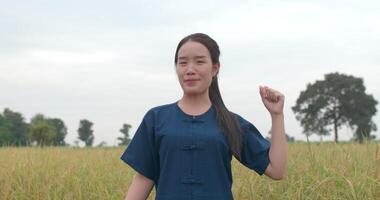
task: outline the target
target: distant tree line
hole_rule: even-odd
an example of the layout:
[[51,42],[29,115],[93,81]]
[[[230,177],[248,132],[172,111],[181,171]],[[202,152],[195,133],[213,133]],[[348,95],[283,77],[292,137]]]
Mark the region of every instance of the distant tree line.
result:
[[[366,93],[363,79],[348,75],[336,72],[327,74],[324,80],[318,80],[314,83],[308,83],[306,89],[301,92],[292,109],[301,125],[308,142],[310,135],[315,134],[321,137],[334,133],[334,141],[338,143],[338,132],[339,128],[345,125],[353,130],[354,134],[353,140],[361,143],[366,140],[370,140],[376,137],[370,133],[376,131],[377,127],[372,118],[377,112],[376,107],[378,103],[372,95]],[[47,117],[42,114],[37,114],[31,119],[30,123],[25,122],[24,118],[21,113],[15,112],[7,108],[0,115],[0,146],[29,146],[35,144],[41,146],[49,145],[60,146],[67,146],[65,139],[67,133],[67,129],[63,121],[58,118],[51,118]],[[78,135],[78,139],[84,143],[88,147],[93,145],[94,138],[93,123],[85,118],[79,121]],[[127,124],[123,124],[120,130],[122,136],[117,138],[119,145],[128,145],[130,141],[129,133],[131,125]],[[295,138],[286,134],[287,140],[291,143]],[[105,146],[106,142],[102,141],[98,146]],[[78,146],[80,141],[73,142]],[[271,130],[267,138],[270,139]]]
[[[68,146],[68,143],[65,142],[65,138],[67,134],[67,128],[63,120],[56,118],[49,118],[40,113],[35,115],[31,118],[30,123],[27,123],[21,113],[13,111],[6,107],[0,115],[0,146],[28,146],[35,145],[43,147],[46,146]],[[93,123],[85,118],[79,121],[78,138],[80,140],[88,147],[93,145],[94,138]],[[124,124],[120,130],[123,136],[118,138],[120,141],[119,145],[126,145],[130,143],[129,132],[131,125],[127,124]],[[104,146],[106,142],[102,142],[97,146]]]

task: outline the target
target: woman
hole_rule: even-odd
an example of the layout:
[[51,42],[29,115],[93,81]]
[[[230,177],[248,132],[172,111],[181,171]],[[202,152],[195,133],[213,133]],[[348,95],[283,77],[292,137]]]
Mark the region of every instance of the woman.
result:
[[271,116],[272,122],[272,143],[268,143],[254,125],[237,114],[228,110],[224,104],[218,88],[218,74],[220,67],[219,58],[220,52],[217,43],[206,34],[196,33],[183,38],[178,45],[175,54],[175,67],[179,82],[183,91],[183,95],[181,99],[173,103],[158,106],[150,109],[145,115],[133,138],[121,158],[137,172],[133,179],[126,196],[127,200],[147,199],[154,184],[156,189],[156,199],[168,199],[179,200],[186,199],[229,200],[234,199],[231,190],[232,185],[231,164],[232,155],[240,162],[260,175],[264,174],[273,179],[277,180],[285,178],[286,174],[287,146],[284,128],[284,116],[283,112],[284,100],[284,95],[277,91],[268,87],[259,87],[261,99]]

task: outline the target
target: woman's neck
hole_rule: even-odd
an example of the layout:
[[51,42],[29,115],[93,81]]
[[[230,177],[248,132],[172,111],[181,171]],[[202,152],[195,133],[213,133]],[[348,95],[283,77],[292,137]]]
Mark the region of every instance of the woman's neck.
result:
[[188,95],[184,94],[180,100],[179,99],[178,105],[186,112],[191,115],[197,115],[200,113],[202,113],[208,110],[212,103],[211,102],[208,93],[204,93],[206,94],[198,95]]

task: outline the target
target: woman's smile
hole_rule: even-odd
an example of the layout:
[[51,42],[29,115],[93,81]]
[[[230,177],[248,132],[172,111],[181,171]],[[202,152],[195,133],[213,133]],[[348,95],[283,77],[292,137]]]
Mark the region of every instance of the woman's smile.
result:
[[189,80],[185,80],[185,83],[188,85],[193,85],[197,83],[198,80],[199,82],[199,79],[187,79]]

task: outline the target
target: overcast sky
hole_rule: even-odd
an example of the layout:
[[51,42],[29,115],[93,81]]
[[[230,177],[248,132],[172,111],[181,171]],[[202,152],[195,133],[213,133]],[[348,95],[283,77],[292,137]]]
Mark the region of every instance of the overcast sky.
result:
[[[259,85],[267,85],[285,94],[285,123],[286,133],[298,139],[306,139],[291,109],[301,91],[305,89],[307,84],[323,79],[325,73],[338,72],[363,78],[368,93],[380,101],[380,1],[357,1],[296,1],[186,1],[95,1],[10,1],[0,0],[0,109],[9,108],[23,114],[27,122],[37,113],[42,113],[48,117],[55,117],[63,119],[68,128],[67,142],[71,144],[76,140],[79,120],[86,118],[94,123],[95,146],[104,140],[109,145],[117,144],[116,138],[122,134],[118,131],[124,122],[132,125],[131,134],[133,135],[144,114],[152,107],[177,101],[182,95],[173,64],[175,49],[180,39],[191,33],[202,32],[214,37],[221,49],[221,66],[219,77],[221,93],[228,108],[250,121],[266,136],[271,125],[270,116],[261,101],[259,93]],[[341,128],[339,137],[345,141],[353,136],[348,128]],[[380,129],[380,117],[378,113],[373,119]],[[325,141],[334,138],[332,133]],[[379,131],[375,134],[380,137]]]

